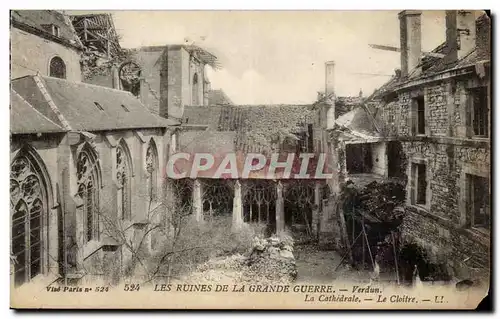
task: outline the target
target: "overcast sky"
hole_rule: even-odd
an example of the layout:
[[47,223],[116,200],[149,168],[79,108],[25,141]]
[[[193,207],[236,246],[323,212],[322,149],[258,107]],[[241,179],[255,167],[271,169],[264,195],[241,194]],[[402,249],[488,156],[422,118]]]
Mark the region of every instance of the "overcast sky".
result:
[[[372,43],[399,47],[399,22],[396,11],[206,11],[113,11],[116,30],[122,36],[121,45],[127,48],[155,45],[182,43],[186,37],[218,56],[224,68],[208,74],[214,88],[222,88],[236,104],[291,103],[295,104],[310,103],[316,99],[317,91],[324,90],[324,62],[330,60],[336,61],[336,94],[341,95],[357,95],[362,88],[364,95],[369,95],[374,89],[384,83],[400,64],[399,53],[372,49],[367,45]],[[444,11],[424,11],[422,18],[422,50],[431,50],[445,39]]]

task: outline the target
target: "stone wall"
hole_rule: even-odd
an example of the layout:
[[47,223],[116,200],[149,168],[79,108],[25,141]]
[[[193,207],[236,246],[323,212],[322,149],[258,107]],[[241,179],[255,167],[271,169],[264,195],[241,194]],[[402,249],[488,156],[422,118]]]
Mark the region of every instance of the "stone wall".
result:
[[[99,240],[84,241],[84,204],[78,195],[77,160],[83,145],[63,134],[45,134],[40,137],[24,135],[13,136],[11,147],[11,158],[13,159],[21,147],[28,145],[30,150],[39,160],[38,164],[48,185],[47,190],[49,207],[46,226],[47,232],[44,236],[45,243],[49,249],[50,258],[46,257],[47,269],[56,274],[64,270],[62,266],[66,249],[68,266],[66,273],[73,274],[84,269],[87,263],[96,258],[90,256],[108,256],[101,251],[106,239],[120,229],[128,229],[126,236],[136,236],[136,224],[152,217],[153,207],[158,209],[162,196],[163,172],[165,171],[169,137],[169,133],[162,129],[144,129],[139,131],[117,131],[104,134],[96,134],[94,139],[85,141],[79,140],[96,155],[101,184],[95,185],[99,190],[99,204],[97,213],[100,221],[99,231],[100,235]],[[130,152],[132,170],[131,175],[131,204],[132,220],[117,219],[117,195],[118,185],[116,179],[116,146],[122,138]],[[150,203],[148,191],[148,174],[146,168],[146,150],[151,141],[155,142],[158,159],[157,174],[157,189],[158,201]],[[155,214],[166,214],[164,210],[156,209]]]
[[153,113],[160,114],[160,102],[161,94],[160,90],[161,80],[161,72],[162,62],[161,57],[164,49],[160,48],[157,50],[139,50],[133,53],[132,60],[140,66],[141,70],[142,85],[140,94],[141,102],[150,109]]
[[203,105],[204,101],[205,77],[205,67],[204,63],[190,57],[190,54],[183,47],[176,47],[174,48],[169,48],[166,58],[167,69],[162,68],[162,72],[168,78],[165,85],[162,84],[160,89],[162,98],[161,109],[160,111],[163,116],[168,113],[164,110],[167,108],[169,117],[182,118],[184,107],[192,105],[193,101],[193,83],[194,75],[197,74],[198,82],[198,105]]
[[[442,141],[440,142],[420,141],[402,143],[410,164],[414,158],[426,158],[429,203],[427,207],[407,206],[407,213],[402,229],[403,236],[408,241],[417,243],[428,251],[430,255],[439,260],[449,260],[447,263],[453,271],[455,276],[476,276],[478,264],[487,267],[489,252],[489,235],[481,234],[473,236],[474,231],[467,222],[470,218],[466,210],[466,181],[465,174],[470,173],[488,177],[490,168],[490,155],[489,146],[485,143],[479,145],[475,142]],[[476,266],[464,265],[462,261],[470,257]]]
[[443,83],[431,86],[430,86],[425,89],[425,93],[424,98],[426,110],[426,123],[429,127],[430,135],[447,135],[448,131],[448,115],[447,106],[448,98],[453,98],[448,95],[447,89],[447,85]]
[[[388,103],[384,118],[394,117],[397,123],[397,132],[391,135],[402,142],[403,150],[407,163],[406,173],[408,177],[406,214],[401,229],[403,241],[407,243],[415,243],[424,249],[434,262],[446,264],[451,275],[459,279],[486,277],[489,273],[490,235],[470,227],[470,214],[467,210],[467,192],[466,175],[471,174],[486,177],[490,175],[490,142],[485,139],[471,139],[466,137],[467,125],[466,117],[468,104],[467,88],[487,83],[484,79],[480,80],[473,75],[468,77],[456,78],[414,87],[410,90],[399,92],[397,103]],[[427,191],[427,203],[423,205],[412,205],[410,193],[411,163],[424,163],[426,167]],[[426,109],[426,136],[412,136],[412,98],[423,93]]]
[[396,113],[396,119],[398,120],[399,126],[396,135],[403,136],[407,136],[411,135],[411,131],[410,124],[411,126],[410,116],[411,104],[412,100],[411,100],[409,92],[401,92],[399,95],[399,118]]
[[458,280],[471,279],[487,279],[489,275],[490,249],[489,239],[484,236],[473,231],[454,225],[447,220],[433,215],[415,207],[408,206],[401,227],[402,243],[415,243],[423,248],[429,258],[429,262],[441,264],[445,264],[450,275]]
[[170,117],[181,118],[183,114],[183,108],[190,96],[188,85],[188,79],[187,75],[189,72],[189,62],[186,51],[182,49],[173,50],[169,49],[167,53],[167,72],[168,84],[166,88],[161,87],[161,96],[167,96],[166,103],[161,105],[161,114],[168,114]]
[[63,60],[66,66],[66,79],[70,81],[81,82],[82,79],[80,65],[80,53],[76,50],[54,42],[45,39],[27,32],[11,27],[10,37],[11,79],[29,75],[33,75],[39,73],[40,75],[49,76],[49,66],[52,58],[58,56]]

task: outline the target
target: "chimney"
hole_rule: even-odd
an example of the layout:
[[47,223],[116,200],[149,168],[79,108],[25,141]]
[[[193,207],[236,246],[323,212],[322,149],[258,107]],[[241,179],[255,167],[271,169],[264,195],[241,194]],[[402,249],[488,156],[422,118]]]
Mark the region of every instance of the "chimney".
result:
[[446,58],[448,63],[452,63],[463,58],[475,48],[476,28],[474,12],[469,10],[446,10],[446,36],[447,56]]
[[478,19],[476,25],[476,44],[477,54],[480,59],[491,59],[491,31],[490,33],[491,28],[490,17],[486,14],[482,14]]
[[325,95],[328,96],[334,93],[334,78],[335,62],[333,61],[327,61],[329,62],[325,62]]
[[335,104],[334,83],[334,79],[335,61],[329,61],[325,63],[325,94],[327,107],[326,112],[326,129],[333,129],[335,122]]
[[400,36],[401,58],[401,76],[406,77],[409,73],[412,70],[417,66],[420,61],[421,55],[421,11],[413,10],[403,10],[398,15],[400,22]]

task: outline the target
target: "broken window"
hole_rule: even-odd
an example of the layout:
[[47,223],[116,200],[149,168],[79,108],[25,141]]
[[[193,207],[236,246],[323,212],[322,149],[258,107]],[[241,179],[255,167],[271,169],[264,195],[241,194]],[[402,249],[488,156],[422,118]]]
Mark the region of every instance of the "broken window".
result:
[[56,56],[51,59],[49,69],[49,76],[64,79],[66,78],[66,67],[64,62],[61,58]]
[[468,212],[470,217],[470,221],[471,227],[488,229],[489,231],[490,225],[490,207],[489,198],[490,194],[489,189],[489,179],[484,177],[473,175],[467,174],[467,178],[468,196],[467,204]]
[[373,169],[372,152],[371,144],[346,144],[346,166],[348,174],[355,174],[372,173]]
[[122,64],[119,69],[119,76],[121,87],[122,89],[131,93],[138,98],[140,95],[140,90],[141,86],[140,82],[141,78],[141,69],[139,65],[134,62],[129,61]]
[[426,133],[425,112],[425,103],[423,94],[413,98],[412,99],[410,112],[411,128],[412,135],[423,135]]
[[411,203],[414,205],[426,205],[427,201],[427,185],[426,166],[425,164],[417,163],[412,163],[411,170]]
[[471,116],[472,130],[473,136],[484,137],[488,137],[488,108],[487,91],[487,87],[479,87],[470,90],[471,108],[472,113]]

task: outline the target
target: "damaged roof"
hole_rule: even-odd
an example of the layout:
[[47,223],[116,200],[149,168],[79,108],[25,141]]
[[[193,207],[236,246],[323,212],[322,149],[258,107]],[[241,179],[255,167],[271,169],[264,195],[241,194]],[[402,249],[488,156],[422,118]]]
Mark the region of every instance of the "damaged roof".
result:
[[43,115],[12,89],[10,91],[10,130],[11,134],[23,134],[46,133],[54,133],[65,132],[66,130],[62,127]]
[[20,78],[11,81],[11,87],[40,113],[58,125],[68,130],[83,131],[98,131],[118,129],[159,128],[178,124],[178,122],[163,118],[150,112],[140,101],[129,92],[78,82],[73,82],[57,78],[31,75]]
[[361,140],[365,141],[380,138],[381,136],[377,129],[373,118],[364,107],[357,107],[352,110],[348,112],[337,118],[335,122],[340,128],[341,134],[341,138],[344,140]]
[[[68,16],[61,12],[54,10],[11,10],[11,24],[16,27],[21,28],[26,31],[62,44],[79,49],[83,49],[83,46],[74,29]],[[59,31],[59,35],[54,35],[52,32],[52,25],[56,26]]]
[[[394,76],[373,93],[367,100],[368,101],[379,98],[397,89],[399,85],[422,79],[445,72],[471,67],[490,60],[490,47],[486,47],[481,50],[476,46],[470,53],[460,59],[450,62],[445,58],[440,58],[435,56],[429,55],[423,58],[417,66],[412,71],[411,69],[408,77],[402,78],[398,76]],[[485,13],[476,19],[476,29],[481,26],[489,33],[490,31],[490,19]],[[445,41],[431,51],[432,53],[443,54],[443,55],[447,53],[447,46]],[[482,37],[489,37],[489,34],[484,34],[477,33],[475,38]]]

